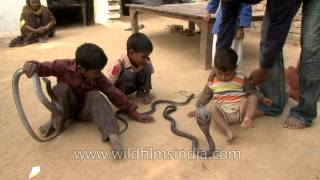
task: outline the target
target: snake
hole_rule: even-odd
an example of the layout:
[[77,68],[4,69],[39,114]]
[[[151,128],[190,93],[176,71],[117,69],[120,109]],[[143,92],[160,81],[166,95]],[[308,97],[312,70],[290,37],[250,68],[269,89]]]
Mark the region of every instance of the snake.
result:
[[[152,107],[149,110],[139,114],[143,115],[152,115],[155,111],[156,113],[156,106],[160,104],[169,104],[177,106],[181,106],[186,105],[191,102],[195,95],[193,94],[192,94],[188,96],[186,100],[182,102],[178,102],[170,100],[163,99],[157,100],[155,100],[150,106]],[[126,119],[121,116],[121,114],[123,114],[119,109],[115,114],[118,119],[123,122],[125,126],[124,129],[119,132],[119,134],[120,134],[124,133],[127,129],[128,127],[128,123]]]
[[171,130],[175,135],[179,136],[184,137],[191,140],[192,142],[192,150],[196,155],[207,158],[212,156],[215,150],[215,144],[210,134],[209,127],[210,127],[211,119],[211,113],[203,106],[198,107],[196,111],[196,117],[197,123],[201,130],[205,136],[209,146],[208,150],[203,150],[199,148],[199,143],[197,138],[193,135],[177,129],[175,119],[169,115],[177,110],[177,106],[171,104],[164,108],[163,115],[165,119],[171,122]]
[[[37,141],[42,143],[45,142],[49,141],[55,138],[60,135],[61,131],[58,132],[51,136],[47,138],[42,138],[37,135],[32,128],[26,115],[23,108],[21,101],[19,89],[19,81],[20,77],[24,74],[22,68],[18,68],[13,75],[12,82],[12,91],[16,107],[21,121],[23,125],[29,134]],[[33,83],[36,95],[42,104],[51,112],[57,114],[63,114],[63,110],[62,109],[57,103],[51,103],[44,94],[41,87],[40,79],[37,73],[35,71],[32,76]],[[51,88],[51,84],[47,84],[49,80],[45,78],[42,79],[45,81],[47,90],[49,95],[51,95],[47,88]]]

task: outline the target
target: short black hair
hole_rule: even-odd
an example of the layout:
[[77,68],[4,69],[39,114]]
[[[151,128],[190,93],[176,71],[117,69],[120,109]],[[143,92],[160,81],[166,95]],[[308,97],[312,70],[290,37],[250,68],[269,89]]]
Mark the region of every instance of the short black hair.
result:
[[214,65],[217,69],[222,71],[225,72],[229,71],[234,70],[237,68],[237,63],[238,57],[236,53],[233,49],[229,48],[217,48],[216,53],[214,59]]
[[76,63],[77,65],[81,65],[84,69],[88,70],[93,69],[103,69],[107,63],[108,59],[104,52],[102,48],[101,48],[95,44],[91,43],[84,43],[77,48],[75,56],[76,56]]
[[133,49],[135,51],[145,53],[151,53],[153,50],[153,46],[151,41],[145,34],[141,33],[134,33],[128,38],[127,43],[127,51],[130,51],[128,50]]
[[[30,5],[30,0],[26,0],[26,3],[29,7]],[[41,6],[41,0],[38,0],[40,4]]]

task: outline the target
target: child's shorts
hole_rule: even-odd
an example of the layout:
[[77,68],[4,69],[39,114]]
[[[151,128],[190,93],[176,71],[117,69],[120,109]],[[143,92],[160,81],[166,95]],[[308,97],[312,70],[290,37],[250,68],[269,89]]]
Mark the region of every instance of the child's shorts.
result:
[[223,115],[225,119],[228,123],[228,124],[232,124],[241,123],[242,121],[241,115],[242,113],[243,107],[247,100],[245,99],[238,102],[228,103],[215,103],[216,106],[220,111]]

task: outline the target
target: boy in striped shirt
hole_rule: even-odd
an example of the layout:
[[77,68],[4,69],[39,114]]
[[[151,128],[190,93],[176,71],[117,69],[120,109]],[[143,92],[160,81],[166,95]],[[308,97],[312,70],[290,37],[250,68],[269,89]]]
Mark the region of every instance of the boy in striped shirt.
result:
[[[255,117],[262,115],[262,112],[257,110],[257,104],[259,100],[270,106],[273,102],[268,98],[264,97],[260,92],[253,88],[251,86],[245,75],[241,72],[237,70],[237,55],[235,51],[229,48],[222,48],[217,51],[214,61],[213,73],[214,77],[210,78],[203,91],[202,92],[200,97],[196,104],[197,107],[208,104],[209,100],[213,98],[212,116],[214,121],[223,131],[228,141],[231,141],[234,137],[233,133],[229,126],[229,124],[241,123],[241,127],[254,127],[253,122]],[[195,116],[195,110],[188,113],[189,118]]]

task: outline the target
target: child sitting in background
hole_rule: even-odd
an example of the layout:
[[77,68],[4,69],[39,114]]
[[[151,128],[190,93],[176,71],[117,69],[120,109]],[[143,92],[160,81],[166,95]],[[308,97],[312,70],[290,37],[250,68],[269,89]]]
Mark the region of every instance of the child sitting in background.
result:
[[127,41],[127,52],[124,54],[112,65],[107,74],[108,79],[118,88],[127,95],[131,94],[136,92],[137,97],[142,98],[142,103],[147,104],[151,103],[155,97],[149,92],[152,88],[151,81],[151,76],[154,70],[149,57],[153,49],[152,43],[149,38],[145,35],[141,33],[135,33],[130,36]]

